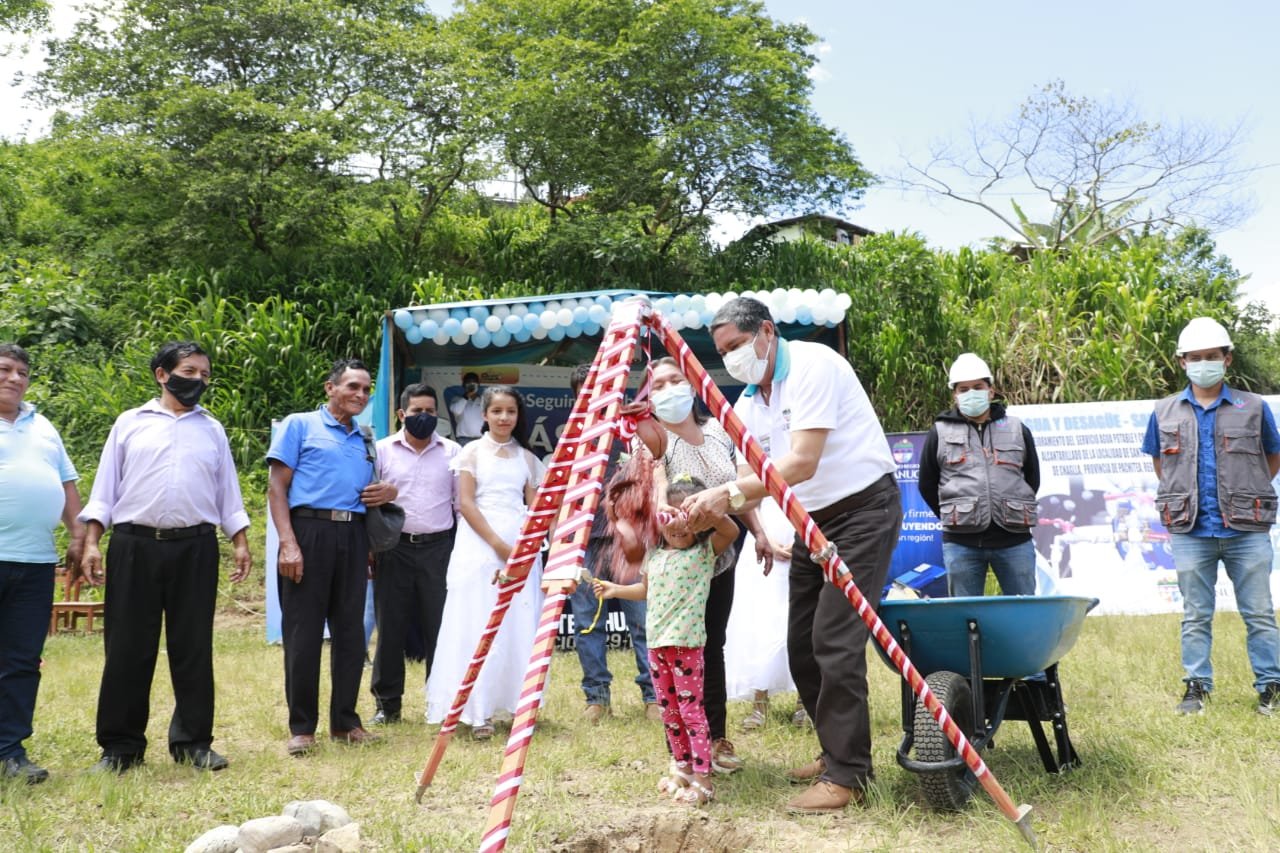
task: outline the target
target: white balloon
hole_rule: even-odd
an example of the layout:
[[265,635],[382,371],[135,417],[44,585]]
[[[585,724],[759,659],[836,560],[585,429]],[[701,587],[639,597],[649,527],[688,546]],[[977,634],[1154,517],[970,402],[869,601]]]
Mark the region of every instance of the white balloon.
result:
[[450,336],[442,330],[436,333],[432,339],[434,344],[440,346],[444,346],[450,342]]
[[460,332],[452,336],[451,341],[457,345],[462,345],[468,342],[470,336],[464,332]]
[[531,338],[538,340],[546,339],[548,332],[547,328],[540,325],[531,331]]
[[527,305],[522,303],[517,303],[511,307],[511,312],[516,315],[522,317],[529,313],[529,309]]
[[842,292],[837,295],[836,303],[841,311],[848,311],[852,303],[852,297],[847,293]]
[[[429,313],[423,310],[416,310],[412,312],[412,318],[415,325],[420,325],[425,320],[429,318]],[[435,312],[431,312],[433,315]]]
[[467,317],[461,321],[461,332],[463,335],[468,337],[476,332],[479,327],[479,322],[475,319],[471,317]]
[[495,314],[493,314],[484,320],[484,328],[491,333],[499,331],[502,327],[503,319]]
[[559,324],[555,311],[549,309],[543,311],[540,317],[540,327],[547,331]]
[[705,308],[713,313],[719,310],[725,302],[725,297],[718,293],[708,293],[705,300]]
[[428,312],[428,317],[438,324],[442,324],[450,316],[448,311],[444,309],[434,309]]
[[672,329],[676,331],[680,331],[684,329],[683,315],[673,312],[666,317]]
[[696,329],[701,327],[701,316],[698,310],[689,309],[681,315],[685,327],[691,329]]
[[565,327],[572,325],[574,321],[573,310],[567,307],[561,307],[555,314],[557,324]]
[[560,310],[561,306],[560,302],[555,300],[545,302],[545,310],[549,310],[555,312]]
[[787,304],[782,310],[777,313],[776,317],[779,322],[790,324],[796,322],[796,311],[794,306]]
[[493,315],[497,317],[501,320],[504,319],[512,313],[512,310],[510,306],[504,304],[496,306],[493,310]]

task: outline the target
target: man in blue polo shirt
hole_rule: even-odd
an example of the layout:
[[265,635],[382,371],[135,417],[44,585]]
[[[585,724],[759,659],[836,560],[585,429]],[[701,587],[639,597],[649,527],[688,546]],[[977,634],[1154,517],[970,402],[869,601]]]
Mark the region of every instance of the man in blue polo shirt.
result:
[[78,572],[85,530],[77,518],[82,507],[76,485],[77,475],[56,429],[23,398],[29,385],[30,356],[16,344],[1,344],[0,349],[0,776],[37,784],[48,779],[47,771],[29,760],[22,742],[31,735],[40,674],[39,665],[52,607],[56,556],[54,532],[61,518],[71,535],[67,556],[67,571]]
[[1221,561],[1233,585],[1237,606],[1247,628],[1247,650],[1259,696],[1258,713],[1269,716],[1280,708],[1280,640],[1269,586],[1273,555],[1269,532],[1276,517],[1277,498],[1271,482],[1280,469],[1280,437],[1268,405],[1258,396],[1227,387],[1223,378],[1232,360],[1232,344],[1227,330],[1209,317],[1191,319],[1180,335],[1176,352],[1190,382],[1183,390],[1157,402],[1143,444],[1143,452],[1151,456],[1159,482],[1156,506],[1169,533],[1184,611],[1181,630],[1182,663],[1186,672],[1184,697],[1175,709],[1180,714],[1200,714],[1213,687],[1211,644],[1218,565]]
[[285,658],[285,688],[291,734],[285,747],[290,755],[302,755],[314,749],[318,716],[320,658],[326,619],[331,639],[331,670],[330,735],[334,741],[357,745],[377,738],[365,730],[355,709],[365,656],[363,619],[369,549],[364,524],[365,509],[395,500],[396,488],[388,483],[374,483],[362,435],[355,420],[368,403],[371,381],[367,367],[356,359],[346,359],[334,364],[325,384],[327,403],[315,411],[292,414],[285,419],[266,454],[270,465],[268,504],[279,537],[278,584]]

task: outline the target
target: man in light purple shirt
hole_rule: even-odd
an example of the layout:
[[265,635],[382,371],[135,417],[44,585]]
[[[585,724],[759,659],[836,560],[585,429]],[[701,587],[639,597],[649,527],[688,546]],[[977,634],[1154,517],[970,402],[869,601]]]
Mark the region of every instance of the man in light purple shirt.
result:
[[458,503],[458,482],[450,463],[460,450],[459,444],[435,434],[437,419],[437,394],[430,385],[412,384],[403,390],[397,415],[404,429],[377,442],[378,477],[397,486],[399,504],[405,509],[406,519],[399,546],[376,556],[374,587],[375,616],[378,632],[371,687],[378,709],[371,723],[378,725],[400,721],[404,683],[405,640],[416,615],[429,675],[439,633],[446,594],[446,576],[454,540]]
[[[211,376],[210,357],[194,342],[171,342],[162,346],[150,364],[161,396],[118,416],[103,449],[90,498],[80,517],[87,529],[82,566],[87,580],[96,585],[106,582],[105,660],[97,712],[97,740],[104,753],[94,770],[121,773],[143,762],[150,695],[163,619],[175,704],[167,736],[174,761],[212,772],[227,767],[227,760],[211,749],[214,712],[212,633],[218,582],[219,552],[215,529],[220,526],[232,542],[234,555],[233,583],[245,579],[252,565],[245,532],[249,524],[227,438],[221,424],[197,403]],[[98,542],[107,528],[113,529],[105,563]]]

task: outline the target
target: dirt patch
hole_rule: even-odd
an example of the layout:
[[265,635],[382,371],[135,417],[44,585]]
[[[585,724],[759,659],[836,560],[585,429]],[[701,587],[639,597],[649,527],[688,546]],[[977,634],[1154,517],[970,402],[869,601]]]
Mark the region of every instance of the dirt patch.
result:
[[625,825],[605,828],[600,828],[551,848],[552,853],[662,853],[740,853],[750,848],[752,837],[750,833],[738,827],[716,820],[705,814],[695,812],[686,814],[665,814],[638,818]]

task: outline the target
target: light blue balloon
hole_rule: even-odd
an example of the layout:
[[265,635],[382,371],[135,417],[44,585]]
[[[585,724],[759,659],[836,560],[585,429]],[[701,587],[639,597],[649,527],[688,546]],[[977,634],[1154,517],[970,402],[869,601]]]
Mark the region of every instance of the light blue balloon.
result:
[[581,306],[577,306],[572,311],[574,323],[580,325],[584,324],[588,321],[589,317],[588,309]]
[[492,338],[491,333],[483,328],[481,328],[472,334],[470,341],[476,348],[484,348],[490,345]]
[[581,336],[583,332],[582,326],[575,322],[567,327],[565,327],[565,333],[568,338],[577,338]]
[[469,316],[475,319],[482,324],[485,319],[489,316],[489,308],[482,306],[474,306],[469,311]]
[[467,318],[469,315],[466,309],[462,308],[453,308],[449,313],[451,318],[460,321]]
[[422,322],[419,326],[421,334],[424,339],[429,339],[434,338],[437,333],[440,329],[439,325],[435,320],[427,319]]
[[541,302],[533,302],[528,304],[529,313],[539,315],[546,310],[545,304]]
[[535,313],[531,311],[523,317],[523,326],[526,331],[531,332],[535,329],[540,327],[541,323],[540,313]]
[[512,341],[512,333],[504,328],[492,334],[492,346],[501,348],[506,346]]
[[461,320],[456,317],[449,317],[440,327],[442,331],[451,337],[458,334],[461,330]]
[[594,336],[600,333],[602,327],[599,323],[589,322],[583,327],[583,333],[589,336]]
[[417,345],[423,341],[423,336],[418,326],[410,326],[405,332],[405,337],[408,343],[412,345]]
[[547,331],[547,339],[554,341],[560,341],[565,337],[566,327],[556,325]]
[[511,314],[506,317],[503,322],[503,329],[510,335],[517,333],[520,329],[524,328],[524,321],[519,315]]
[[394,312],[393,317],[395,325],[402,330],[407,330],[413,323],[413,317],[409,311],[403,309],[399,309]]
[[608,295],[603,294],[596,296],[595,303],[605,309],[606,311],[611,310],[613,299]]
[[516,342],[521,343],[528,342],[531,338],[531,332],[528,328],[522,327],[520,330],[513,334],[513,338]]
[[602,323],[607,319],[609,312],[604,306],[598,304],[591,306],[588,310],[588,321],[597,325]]
[[805,324],[811,324],[813,320],[812,310],[809,306],[805,305],[796,306],[796,319],[798,323]]
[[700,313],[701,324],[704,326],[709,327],[714,317],[714,312],[705,309]]

